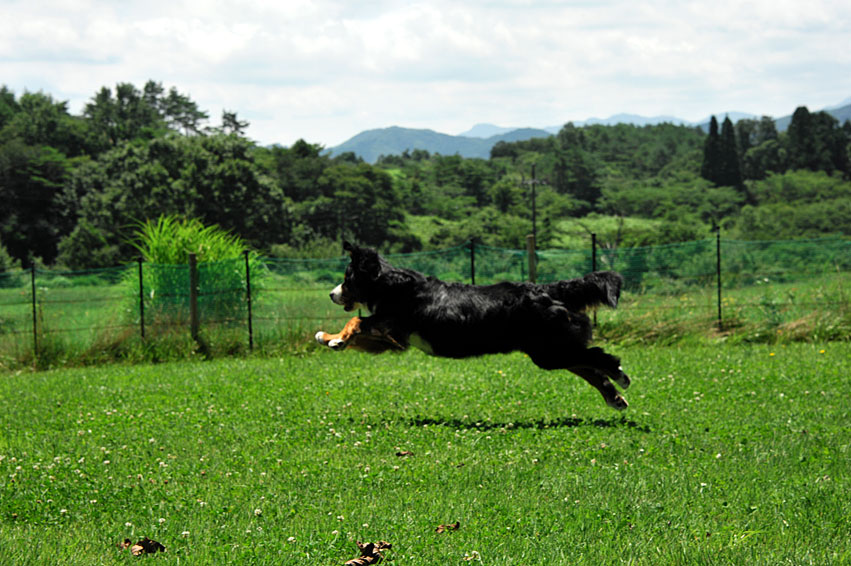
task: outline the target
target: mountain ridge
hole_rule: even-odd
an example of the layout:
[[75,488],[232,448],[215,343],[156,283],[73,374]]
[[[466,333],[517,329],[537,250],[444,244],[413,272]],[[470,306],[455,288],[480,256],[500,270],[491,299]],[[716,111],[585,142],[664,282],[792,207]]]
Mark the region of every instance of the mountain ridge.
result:
[[[471,129],[456,135],[447,134],[428,129],[417,129],[393,126],[362,131],[341,144],[326,150],[331,156],[351,152],[368,162],[373,163],[382,155],[399,155],[406,151],[419,149],[444,155],[457,154],[463,157],[488,159],[493,146],[500,142],[523,141],[538,137],[548,137],[557,133],[564,126],[548,126],[543,128],[527,127],[507,127],[486,123],[477,123]],[[647,117],[635,114],[619,113],[603,119],[593,117],[582,121],[571,121],[576,126],[630,124],[638,126],[656,125],[664,123],[697,127],[707,131],[711,116],[696,122],[665,115]],[[843,105],[823,109],[839,120],[840,124],[851,117],[851,103],[847,99]],[[759,116],[742,112],[730,111],[713,115],[720,119],[729,116],[733,122],[747,118],[758,118]],[[791,115],[775,119],[778,131],[786,131],[791,120]]]

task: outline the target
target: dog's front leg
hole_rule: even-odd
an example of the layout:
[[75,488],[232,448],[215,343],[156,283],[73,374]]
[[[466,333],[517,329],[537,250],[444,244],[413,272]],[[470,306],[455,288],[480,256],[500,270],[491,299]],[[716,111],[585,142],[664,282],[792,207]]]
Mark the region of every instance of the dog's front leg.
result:
[[338,334],[331,334],[321,331],[316,333],[315,338],[320,344],[336,350],[343,350],[355,337],[361,333],[361,324],[363,320],[361,317],[355,316],[347,322],[343,329]]

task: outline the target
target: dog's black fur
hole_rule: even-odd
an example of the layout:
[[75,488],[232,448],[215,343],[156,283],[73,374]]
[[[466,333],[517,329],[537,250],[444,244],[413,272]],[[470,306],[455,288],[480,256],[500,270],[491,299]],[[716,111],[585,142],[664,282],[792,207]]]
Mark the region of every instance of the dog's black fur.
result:
[[[592,335],[592,325],[584,310],[598,305],[617,306],[623,279],[618,273],[607,271],[591,273],[581,278],[546,284],[504,282],[493,285],[479,286],[444,282],[412,270],[394,267],[373,250],[344,243],[344,249],[352,255],[342,285],[331,293],[332,299],[349,311],[364,307],[373,314],[359,320],[360,333],[389,336],[398,349],[414,345],[433,355],[455,358],[519,351],[527,353],[535,364],[544,369],[567,369],[582,377],[599,390],[609,405],[619,410],[628,405],[611,383],[610,379],[625,389],[630,379],[622,372],[617,358],[596,347],[588,348]],[[328,344],[318,333],[316,340],[336,348],[345,347],[345,343]]]

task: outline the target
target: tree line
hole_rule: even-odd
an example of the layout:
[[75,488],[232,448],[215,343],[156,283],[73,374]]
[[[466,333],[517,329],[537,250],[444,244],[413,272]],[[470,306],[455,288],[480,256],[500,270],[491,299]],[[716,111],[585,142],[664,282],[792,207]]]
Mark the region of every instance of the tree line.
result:
[[79,115],[70,114],[67,103],[42,92],[25,92],[19,96],[4,86],[0,93],[0,269],[38,264],[76,269],[115,265],[134,258],[133,236],[143,222],[161,215],[180,215],[232,231],[261,253],[285,256],[337,256],[341,238],[348,238],[389,251],[411,251],[442,247],[473,238],[494,246],[521,247],[535,211],[540,246],[557,243],[564,219],[607,215],[658,220],[654,230],[617,234],[619,245],[662,243],[704,237],[716,225],[742,237],[789,237],[851,232],[849,165],[850,123],[840,125],[830,115],[797,109],[787,132],[777,132],[772,119],[712,122],[707,134],[698,128],[665,124],[643,127],[626,125],[576,127],[568,122],[555,136],[494,145],[489,159],[471,159],[416,150],[382,156],[372,165],[350,153],[331,158],[321,145],[299,140],[290,147],[262,147],[245,136],[248,124],[232,111],[223,111],[219,125],[209,125],[210,118],[188,95],[150,80],[140,88],[126,82],[97,90]]

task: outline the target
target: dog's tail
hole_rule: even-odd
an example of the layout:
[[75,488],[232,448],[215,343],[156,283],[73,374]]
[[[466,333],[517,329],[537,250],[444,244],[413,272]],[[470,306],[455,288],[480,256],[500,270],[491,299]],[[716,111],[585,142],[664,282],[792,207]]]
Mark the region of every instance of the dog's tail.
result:
[[624,278],[619,273],[612,271],[598,271],[586,275],[580,278],[555,282],[545,286],[547,294],[553,299],[563,303],[568,310],[580,312],[590,307],[605,305],[613,308],[617,307]]

